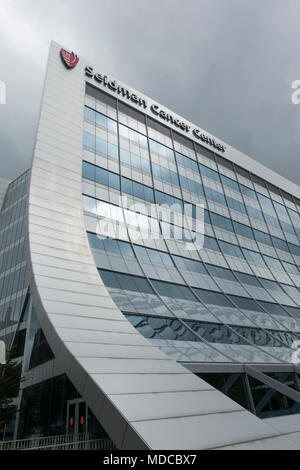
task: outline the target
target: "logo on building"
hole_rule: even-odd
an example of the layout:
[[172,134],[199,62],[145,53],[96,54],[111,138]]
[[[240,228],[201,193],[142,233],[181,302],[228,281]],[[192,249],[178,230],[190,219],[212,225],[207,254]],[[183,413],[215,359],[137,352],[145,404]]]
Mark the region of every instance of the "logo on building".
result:
[[75,67],[78,63],[79,62],[79,58],[74,52],[70,52],[64,49],[61,49],[60,54],[63,61],[66,66],[66,67],[70,69]]

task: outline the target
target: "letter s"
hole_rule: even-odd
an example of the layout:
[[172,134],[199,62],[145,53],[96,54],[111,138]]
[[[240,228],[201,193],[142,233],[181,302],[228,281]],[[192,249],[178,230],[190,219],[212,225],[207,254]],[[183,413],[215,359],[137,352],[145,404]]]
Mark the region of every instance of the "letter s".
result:
[[291,99],[293,104],[299,104],[300,102],[300,80],[296,80],[292,82],[292,86],[291,87],[292,89],[296,89],[296,91],[292,94]]
[[87,66],[85,70],[86,75],[90,77],[93,77],[93,68],[89,66]]

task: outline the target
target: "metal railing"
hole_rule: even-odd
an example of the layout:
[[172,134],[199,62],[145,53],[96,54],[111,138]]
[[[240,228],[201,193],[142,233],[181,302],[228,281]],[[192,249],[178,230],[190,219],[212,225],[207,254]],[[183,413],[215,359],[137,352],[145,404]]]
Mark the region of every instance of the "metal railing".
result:
[[111,450],[115,449],[113,442],[109,438],[95,439],[89,439],[89,433],[82,433],[80,434],[71,434],[55,436],[41,437],[32,437],[32,438],[23,440],[7,441],[0,442],[0,450],[52,450]]
[[47,446],[30,448],[25,450],[95,450],[99,451],[112,450],[116,449],[113,443],[110,439],[104,439],[99,439],[84,441],[72,442],[61,444],[51,445]]

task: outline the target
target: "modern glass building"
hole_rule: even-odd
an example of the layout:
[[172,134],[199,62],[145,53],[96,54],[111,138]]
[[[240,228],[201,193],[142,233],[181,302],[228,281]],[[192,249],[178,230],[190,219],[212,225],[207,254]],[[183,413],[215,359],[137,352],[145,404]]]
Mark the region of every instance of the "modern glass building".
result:
[[100,68],[52,43],[50,52],[31,169],[6,187],[0,218],[0,337],[22,366],[22,381],[16,402],[20,408],[17,421],[0,430],[4,439],[21,439],[86,432],[95,437],[108,436],[119,449],[300,449],[300,369],[298,365],[300,340],[300,188],[139,92],[104,73]]

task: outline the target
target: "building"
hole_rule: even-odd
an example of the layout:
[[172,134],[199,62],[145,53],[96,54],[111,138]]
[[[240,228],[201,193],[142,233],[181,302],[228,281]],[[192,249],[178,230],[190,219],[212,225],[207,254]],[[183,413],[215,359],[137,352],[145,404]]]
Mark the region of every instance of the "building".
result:
[[8,186],[1,211],[0,338],[22,363],[24,378],[17,401],[21,410],[16,422],[2,430],[5,437],[22,439],[40,435],[47,436],[88,431],[96,437],[108,435],[118,449],[300,449],[300,381],[298,361],[300,334],[300,188],[139,92],[104,73],[99,68],[52,42],[31,169]]

